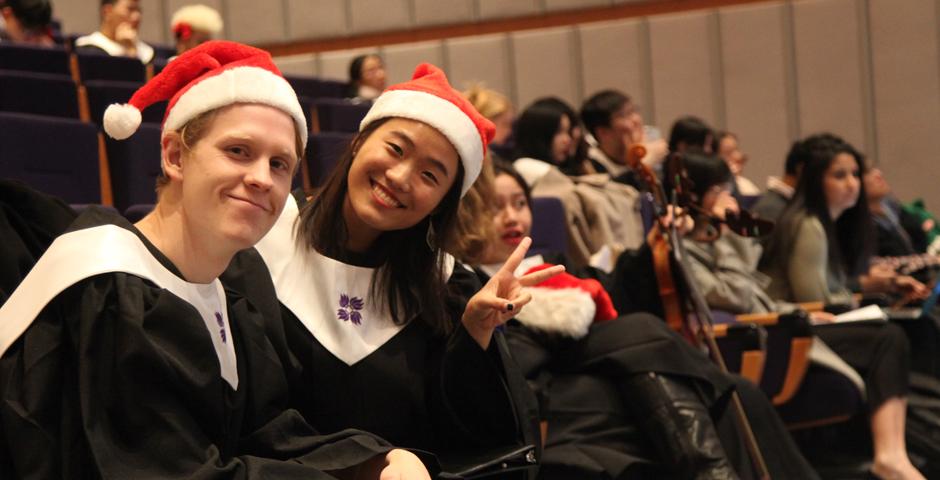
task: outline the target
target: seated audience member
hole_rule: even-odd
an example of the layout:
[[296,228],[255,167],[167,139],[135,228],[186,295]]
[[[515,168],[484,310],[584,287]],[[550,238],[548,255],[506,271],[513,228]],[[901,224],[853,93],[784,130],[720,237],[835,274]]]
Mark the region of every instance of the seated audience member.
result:
[[666,142],[662,139],[645,138],[644,122],[637,105],[627,96],[615,90],[604,90],[593,95],[582,104],[580,116],[585,128],[593,137],[596,143],[588,149],[588,163],[582,169],[583,173],[607,173],[616,180],[637,186],[627,165],[627,149],[634,144],[644,144],[648,152],[642,162],[653,167],[661,163],[667,153]]
[[[906,453],[904,424],[909,364],[909,346],[902,328],[887,322],[870,322],[815,327],[816,342],[821,340],[863,377],[868,407],[874,452],[872,472],[880,478],[922,478],[911,464]],[[797,306],[772,300],[763,289],[767,279],[756,270],[761,249],[754,239],[738,236],[722,224],[719,238],[695,230],[684,238],[691,266],[690,273],[711,308],[737,313],[787,312]],[[718,157],[695,154],[684,155],[685,167],[694,185],[695,202],[705,216],[724,219],[727,212],[738,212],[738,205],[731,193],[731,183],[734,177],[728,165]],[[833,319],[831,314],[820,312],[810,314],[815,323],[829,323]],[[819,358],[824,365],[840,370],[848,367],[841,362],[834,366],[831,359]],[[697,225],[708,224],[708,218],[698,218]],[[811,358],[818,358],[811,351]]]
[[494,90],[486,88],[478,83],[462,93],[468,100],[480,113],[495,125],[495,134],[490,145],[491,149],[490,154],[493,155],[492,148],[496,147],[504,151],[512,147],[512,132],[515,115],[513,105],[506,96]]
[[170,27],[176,42],[176,50],[178,55],[207,41],[214,39],[223,31],[223,21],[217,10],[205,5],[198,4],[184,6],[175,12],[171,18]]
[[584,166],[588,163],[587,154],[589,145],[586,140],[580,119],[574,109],[568,104],[559,98],[555,97],[548,97],[541,100],[547,106],[557,111],[563,112],[565,118],[570,120],[568,134],[570,141],[565,152],[565,159],[557,166],[561,171],[570,176],[578,176],[596,172],[583,170]]
[[828,143],[841,141],[836,136],[826,133],[809,136],[805,139],[796,141],[792,144],[785,160],[783,177],[770,176],[767,181],[767,189],[752,207],[751,211],[760,217],[772,221],[777,221],[793,196],[798,181],[804,165],[815,149],[825,148]]
[[[121,140],[135,133],[142,109],[160,100],[170,100],[161,140],[162,166],[156,209],[135,225],[102,208],[89,208],[55,241],[0,310],[0,353],[2,444],[0,468],[3,478],[335,478],[396,478],[429,479],[426,469],[412,453],[393,449],[377,437],[352,430],[319,436],[297,411],[288,409],[288,380],[281,359],[287,358],[282,338],[240,294],[224,289],[217,278],[237,251],[251,247],[273,226],[285,203],[306,142],[306,123],[296,96],[265,51],[229,42],[211,42],[186,52],[135,93],[129,104],[109,106],[104,122],[106,133]],[[215,68],[199,69],[207,57],[219,61]],[[315,385],[328,392],[332,385]]]
[[[774,478],[811,478],[816,477],[790,439],[763,393],[745,380],[720,374],[716,366],[672,331],[661,319],[647,313],[618,314],[606,289],[609,276],[592,268],[575,269],[528,289],[534,300],[506,326],[511,353],[543,399],[541,417],[548,421],[540,478],[732,478],[752,476],[742,440],[731,427],[732,414],[723,400],[732,387],[739,390]],[[490,217],[476,217],[477,223],[487,223],[492,235],[476,271],[483,282],[505,265],[521,239],[529,233],[533,222],[528,188],[520,175],[507,165],[497,164],[493,196],[485,198],[491,203]],[[623,254],[613,275],[630,278],[635,285],[652,276],[651,258]],[[518,272],[543,268],[549,263],[567,263],[561,254],[531,256],[521,263]],[[475,214],[461,204],[461,215],[471,219]],[[642,270],[632,268],[636,262],[646,260]],[[618,291],[619,303],[626,306],[625,296]],[[629,296],[648,289],[630,288]],[[658,297],[631,306],[658,302]]]
[[154,59],[154,49],[139,39],[139,29],[142,15],[139,0],[101,0],[100,9],[100,23],[99,30],[89,35],[79,37],[75,42],[76,51],[80,53],[85,52],[103,53],[108,55],[138,58],[143,64],[148,64]]
[[714,140],[716,137],[714,130],[700,118],[693,116],[682,116],[674,122],[670,131],[668,146],[670,152],[681,153],[688,151],[698,151],[710,154],[713,153]]
[[733,191],[736,195],[745,196],[754,196],[760,194],[760,189],[750,180],[743,175],[744,168],[748,161],[748,156],[740,150],[738,139],[736,135],[730,132],[721,131],[715,135],[712,148],[712,152],[717,153],[728,165],[734,177]]
[[873,236],[870,213],[861,177],[864,173],[862,155],[853,147],[837,137],[819,135],[804,142],[806,156],[793,198],[777,222],[777,226],[768,239],[760,264],[760,270],[772,279],[767,289],[772,298],[792,302],[816,302],[852,304],[851,290],[859,290],[864,293],[902,293],[913,298],[923,298],[928,292],[925,286],[913,278],[868,265],[872,250]]
[[642,225],[637,206],[639,194],[633,187],[613,182],[607,174],[572,177],[566,175],[558,168],[566,161],[572,143],[571,134],[572,120],[568,111],[558,99],[543,98],[535,101],[521,113],[514,126],[515,148],[513,166],[525,178],[534,195],[560,198],[565,208],[570,260],[579,266],[588,264],[591,256],[606,246],[615,254],[627,248],[634,248],[642,244]]
[[54,45],[51,30],[52,7],[49,0],[0,0],[0,42],[6,42],[47,46]]
[[900,203],[891,195],[892,191],[882,172],[878,167],[870,166],[866,171],[863,179],[868,203],[877,231],[877,245],[876,254],[883,257],[912,255],[925,252],[927,247],[927,237],[918,220],[901,207]]
[[[508,446],[515,450],[535,442],[531,395],[504,348],[498,327],[527,304],[530,297],[520,289],[560,272],[561,267],[517,278],[509,267],[481,288],[472,272],[453,266],[453,259],[442,250],[454,244],[458,202],[477,178],[495,127],[450,86],[443,72],[430,64],[418,65],[412,80],[392,86],[376,100],[361,124],[361,130],[325,184],[310,198],[290,198],[277,224],[253,251],[241,253],[225,276],[225,282],[252,297],[264,293],[257,288],[259,277],[273,277],[278,304],[265,308],[268,320],[285,332],[291,356],[292,404],[321,432],[337,432],[353,426],[373,432],[392,442],[444,456],[490,451]],[[528,246],[522,244],[519,258]]]
[[378,54],[366,54],[355,57],[350,63],[349,68],[349,83],[346,97],[362,100],[374,100],[386,89],[386,72],[383,60]]

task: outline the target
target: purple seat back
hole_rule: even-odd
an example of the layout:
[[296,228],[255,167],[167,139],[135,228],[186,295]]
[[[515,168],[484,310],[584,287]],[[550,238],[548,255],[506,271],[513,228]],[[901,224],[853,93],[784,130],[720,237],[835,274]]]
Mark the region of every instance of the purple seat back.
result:
[[[99,80],[94,80],[85,82],[91,120],[100,126],[103,120],[104,112],[108,106],[114,103],[122,104],[127,102],[142,83],[134,82]],[[142,122],[162,124],[168,101],[163,101],[154,104],[142,111]]]
[[331,132],[325,132],[311,135],[306,150],[306,159],[312,187],[322,186],[333,170],[341,157],[348,147],[355,134],[351,133]]
[[0,111],[79,119],[78,95],[75,84],[69,76],[26,72],[0,71]]
[[529,250],[529,255],[553,253],[563,253],[567,251],[568,239],[567,240],[566,216],[563,204],[557,197],[534,197],[531,206],[533,221],[531,232],[532,244]]
[[99,158],[97,132],[94,125],[83,123],[77,120],[12,113],[0,113],[0,176],[21,181],[40,191],[57,196],[72,204],[100,203]]
[[371,102],[359,103],[353,103],[342,99],[324,98],[314,100],[314,106],[319,126],[319,132],[358,132],[360,123],[371,107]]
[[108,157],[114,203],[115,207],[122,212],[132,205],[139,204],[152,204],[156,203],[155,182],[161,171],[161,149],[160,145],[161,127],[156,124],[142,124],[134,135],[124,140],[115,140],[106,136],[106,148]]
[[77,54],[81,81],[97,80],[126,81],[144,83],[146,74],[144,65],[137,58],[111,56],[104,54],[83,52]]
[[307,97],[311,99],[324,98],[332,98],[343,99],[346,88],[346,83],[337,81],[321,79],[313,77],[284,75],[286,80],[291,84],[297,95]]
[[7,43],[0,43],[0,69],[22,71],[70,76],[69,57],[68,52],[62,46],[45,47],[26,45],[15,45]]
[[135,223],[139,221],[153,210],[155,206],[154,204],[136,204],[129,207],[123,212],[123,216],[132,223]]

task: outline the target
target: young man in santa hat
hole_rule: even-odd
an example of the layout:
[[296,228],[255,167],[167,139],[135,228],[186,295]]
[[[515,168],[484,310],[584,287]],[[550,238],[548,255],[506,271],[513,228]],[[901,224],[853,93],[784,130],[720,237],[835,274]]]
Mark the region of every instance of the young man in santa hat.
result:
[[[531,394],[506,353],[497,327],[519,311],[531,298],[520,289],[557,274],[562,266],[519,278],[511,273],[524,254],[529,241],[522,241],[505,268],[481,289],[471,271],[453,268],[453,259],[443,252],[456,235],[457,203],[477,178],[494,129],[447,80],[443,72],[430,64],[421,64],[410,81],[390,87],[378,98],[360,125],[360,132],[321,189],[311,198],[290,199],[276,225],[252,253],[241,254],[223,279],[249,295],[270,295],[257,289],[260,277],[272,277],[280,305],[265,314],[268,319],[280,315],[291,351],[298,363],[292,387],[292,402],[317,429],[328,433],[355,426],[373,432],[395,444],[434,452],[445,471],[460,471],[465,467],[448,461],[456,456],[492,460],[500,455],[485,455],[497,450],[509,457],[489,464],[497,470],[518,460],[520,476],[529,474],[536,461],[534,419],[525,408]],[[331,385],[329,391],[311,389],[322,381]]]
[[282,210],[307,139],[307,126],[295,94],[264,51],[231,42],[210,42],[185,53],[135,93],[127,105],[112,105],[105,113],[104,130],[119,140],[132,135],[141,122],[140,110],[158,101],[169,100],[161,138],[162,172],[156,209],[134,226],[121,217],[100,208],[87,209],[49,248],[0,310],[0,419],[0,475],[4,478],[297,478],[378,478],[380,474],[411,479],[429,479],[426,469],[413,454],[390,447],[375,436],[352,430],[319,436],[297,411],[288,409],[288,381],[285,373],[283,336],[274,335],[247,299],[223,288],[217,278],[237,251],[250,247],[270,229]]

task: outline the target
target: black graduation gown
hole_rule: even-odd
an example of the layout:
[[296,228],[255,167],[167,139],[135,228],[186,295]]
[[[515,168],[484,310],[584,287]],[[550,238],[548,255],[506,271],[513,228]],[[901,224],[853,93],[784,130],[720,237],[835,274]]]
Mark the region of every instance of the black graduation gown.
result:
[[[750,459],[729,407],[728,394],[732,389],[738,391],[773,478],[818,478],[802,456],[766,397],[755,385],[740,377],[723,374],[706,356],[669,329],[663,320],[648,313],[662,311],[655,284],[650,251],[645,246],[638,250],[622,254],[610,274],[588,267],[568,271],[574,276],[599,279],[608,291],[621,317],[592,325],[588,335],[578,340],[533,330],[511,320],[507,330],[511,353],[528,379],[540,388],[543,409],[542,417],[548,421],[548,433],[542,459],[541,475],[545,478],[647,478],[669,476],[669,470],[662,465],[643,434],[639,430],[622,386],[627,377],[648,372],[682,378],[693,385],[710,411],[729,460],[743,478],[752,478]],[[566,264],[564,255],[548,255],[543,258],[547,263]],[[485,272],[478,272],[483,282],[487,279]]]
[[[349,428],[362,429],[379,435],[395,445],[432,454],[422,456],[432,474],[459,471],[470,465],[483,463],[504,452],[529,445],[537,445],[537,406],[517,368],[506,353],[505,341],[499,331],[485,352],[472,338],[459,321],[467,300],[481,287],[474,273],[457,266],[448,282],[450,294],[447,302],[453,321],[453,331],[448,335],[437,334],[420,318],[413,320],[387,341],[363,359],[349,365],[330,352],[286,306],[269,302],[262,308],[271,336],[285,336],[290,354],[283,362],[290,365],[291,405],[299,410],[317,430],[327,433]],[[270,275],[259,253],[252,249],[239,253],[221,279],[227,286],[244,292],[254,302],[255,297],[274,298]],[[506,474],[504,479],[535,475],[533,468]],[[374,265],[374,260],[350,258],[345,261]],[[328,388],[313,388],[323,384]]]
[[76,217],[76,213],[60,199],[38,192],[19,182],[0,178],[0,243],[0,304],[12,293],[55,237],[63,233]]
[[[52,300],[0,360],[0,413],[3,443],[0,447],[0,478],[333,478],[324,472],[352,467],[391,449],[384,441],[363,432],[347,431],[319,436],[296,410],[288,409],[287,383],[276,343],[267,337],[255,307],[233,292],[227,292],[227,306],[239,380],[236,391],[221,376],[219,363],[205,321],[189,303],[142,278],[126,273],[109,273],[81,280]],[[79,216],[70,231],[106,224],[115,224],[136,233],[162,266],[179,276],[178,270],[127,221],[113,213],[94,208]]]

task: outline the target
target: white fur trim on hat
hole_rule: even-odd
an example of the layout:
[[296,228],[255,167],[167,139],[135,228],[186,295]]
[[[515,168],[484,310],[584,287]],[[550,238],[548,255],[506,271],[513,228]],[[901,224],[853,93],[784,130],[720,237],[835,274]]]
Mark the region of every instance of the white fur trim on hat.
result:
[[544,332],[558,334],[577,339],[586,336],[593,322],[596,312],[596,305],[590,294],[578,288],[565,288],[559,289],[551,288],[533,287],[526,290],[532,295],[532,299],[514,318],[527,327]]
[[103,117],[103,126],[106,133],[113,138],[119,140],[123,140],[131,136],[139,127],[142,121],[141,111],[129,104],[112,104],[107,107]]
[[288,113],[294,120],[304,145],[307,141],[307,124],[295,92],[284,78],[262,68],[244,66],[229,69],[200,81],[179,97],[167,115],[164,125],[164,130],[178,130],[190,120],[202,113],[236,103],[255,103],[268,105]]
[[435,95],[421,91],[404,89],[386,91],[376,101],[360,124],[360,131],[376,120],[389,117],[400,117],[420,121],[433,127],[443,134],[455,148],[464,167],[464,179],[461,188],[461,195],[466,193],[478,176],[482,167],[483,155],[483,145],[479,131],[471,119],[458,107],[449,101]]

